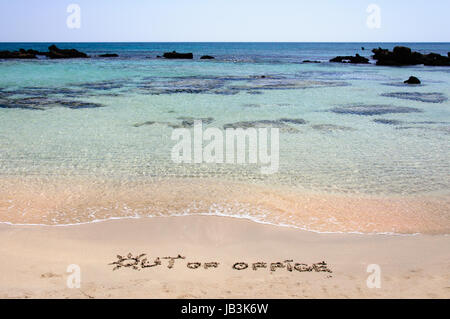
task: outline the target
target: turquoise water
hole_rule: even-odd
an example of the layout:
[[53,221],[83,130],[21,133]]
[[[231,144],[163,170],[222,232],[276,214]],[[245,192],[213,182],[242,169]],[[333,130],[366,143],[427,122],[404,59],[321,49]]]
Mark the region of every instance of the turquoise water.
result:
[[[0,176],[49,180],[53,177],[89,177],[120,182],[179,177],[207,177],[284,186],[314,191],[356,194],[447,194],[450,186],[450,69],[443,67],[414,67],[392,68],[372,65],[302,64],[303,59],[326,61],[337,55],[358,53],[368,57],[371,49],[378,46],[391,48],[395,44],[182,44],[60,44],[61,47],[77,48],[94,56],[106,52],[117,52],[121,58],[113,59],[10,61],[0,61]],[[174,164],[169,157],[174,143],[170,138],[174,126],[180,125],[185,118],[213,118],[208,126],[221,128],[225,125],[243,121],[276,120],[282,118],[306,120],[306,124],[289,124],[291,130],[280,132],[280,168],[278,174],[261,175],[258,165]],[[194,52],[195,59],[191,61],[169,61],[155,58],[163,51]],[[438,44],[406,44],[416,50],[443,53],[450,51],[450,43]],[[48,44],[0,44],[0,49],[32,48],[44,50]],[[411,74],[423,80],[421,86],[406,86],[402,84]],[[217,60],[202,61],[198,59],[201,54],[215,55]]]
[[[369,49],[379,45],[357,44],[299,44],[91,44],[76,45],[66,44],[61,46],[78,48],[94,55],[98,52],[118,52],[123,58],[56,61],[4,61],[0,63],[2,98],[10,101],[22,98],[41,98],[16,108],[0,108],[0,175],[53,174],[95,174],[125,178],[174,175],[186,170],[193,176],[204,174],[242,179],[242,169],[249,173],[243,178],[272,180],[283,184],[296,185],[308,189],[376,193],[408,193],[442,191],[449,188],[449,164],[450,103],[449,68],[419,67],[395,68],[333,64],[301,64],[302,59],[327,59],[338,54],[368,53]],[[210,126],[219,127],[233,122],[284,118],[305,119],[308,125],[294,125],[298,133],[282,133],[280,149],[280,172],[274,176],[261,176],[255,167],[196,166],[178,167],[170,161],[170,150],[174,143],[170,140],[171,128],[164,124],[133,126],[147,121],[180,123],[181,117],[214,118]],[[404,107],[419,109],[413,112],[366,115],[334,113],[329,110],[350,105],[387,105],[393,108]],[[193,51],[196,55],[208,53],[220,57],[215,61],[167,61],[154,58],[156,54],[173,48],[181,52]],[[411,92],[442,94],[444,101],[436,103],[382,96],[394,92],[404,92],[406,99]],[[58,105],[58,100],[99,103],[91,108],[74,109]],[[411,75],[419,77],[424,85],[417,87],[408,87],[400,84]],[[420,48],[441,52],[450,50],[450,44],[429,44]],[[32,47],[44,50],[46,45],[16,44],[15,47]],[[400,121],[396,125],[373,122],[377,119]],[[367,51],[357,50],[364,45]]]

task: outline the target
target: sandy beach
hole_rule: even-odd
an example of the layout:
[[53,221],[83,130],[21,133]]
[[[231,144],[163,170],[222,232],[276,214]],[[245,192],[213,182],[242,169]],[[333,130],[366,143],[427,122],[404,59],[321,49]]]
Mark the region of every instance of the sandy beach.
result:
[[[331,307],[318,307],[309,299],[339,299],[345,307],[353,306],[341,299],[413,299],[414,307],[397,307],[403,318],[405,308],[414,311],[419,299],[435,300],[450,299],[450,36],[450,0],[423,1],[371,2],[341,1],[253,1],[80,1],[76,3],[16,0],[0,2],[0,21],[8,31],[0,35],[0,301],[51,300],[42,313],[52,312],[55,299],[126,299],[111,302],[127,316],[161,310],[170,317],[203,317],[243,315],[280,317],[278,311],[303,315],[305,303],[321,316],[326,308],[336,313],[335,301]],[[143,299],[144,312],[137,311],[130,299]],[[403,23],[412,16],[415,23]]]
[[[162,217],[118,220],[74,226],[57,227],[0,225],[0,250],[3,261],[0,265],[0,298],[450,298],[450,238],[445,235],[405,235],[322,234],[284,227],[261,224],[241,219],[212,216],[187,216],[183,217]],[[168,269],[169,259],[161,259],[161,265],[137,270],[125,267],[113,271],[114,266],[109,264],[118,260],[117,255],[126,256],[129,252],[135,256],[145,253],[151,263],[157,258],[182,256],[187,258],[176,260],[173,268]],[[310,272],[288,271],[287,267],[270,270],[271,263],[283,262],[287,260],[292,260],[291,264],[302,263],[308,265],[324,261],[332,272]],[[72,289],[67,288],[67,267],[72,264],[79,265],[81,272],[81,287]],[[370,264],[378,264],[381,270],[381,288],[368,288],[366,281],[369,275],[366,268]],[[243,262],[249,265],[246,270],[234,270],[233,264]],[[251,269],[256,262],[267,262],[268,268]],[[186,264],[196,262],[202,263],[198,269],[189,269]],[[218,267],[205,269],[204,263],[219,262]]]

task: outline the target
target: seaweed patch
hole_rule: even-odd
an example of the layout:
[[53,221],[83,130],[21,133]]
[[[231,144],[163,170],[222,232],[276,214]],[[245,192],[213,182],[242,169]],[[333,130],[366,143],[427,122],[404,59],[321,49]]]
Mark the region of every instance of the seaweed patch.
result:
[[272,127],[281,129],[279,131],[290,133],[296,133],[300,131],[298,129],[287,124],[287,123],[294,124],[306,124],[306,121],[302,119],[291,119],[283,118],[285,119],[271,120],[263,120],[247,121],[243,121],[232,123],[225,124],[223,127],[225,129],[231,128],[233,129],[242,128],[240,129],[257,128]]
[[182,122],[180,123],[175,123],[164,121],[148,121],[140,123],[137,123],[132,126],[137,127],[139,127],[149,125],[164,125],[174,129],[177,128],[190,128],[194,126],[195,121],[201,121],[207,124],[213,123],[214,119],[215,118],[209,117],[204,118],[184,117],[179,117],[176,119]]
[[348,106],[337,107],[330,110],[332,112],[338,114],[344,114],[361,115],[366,116],[379,115],[393,113],[393,114],[398,113],[419,113],[423,111],[417,108],[409,107],[404,107],[389,105],[350,105]]
[[283,90],[302,89],[326,87],[336,87],[349,85],[348,83],[340,81],[313,81],[301,79],[295,77],[288,77],[284,75],[266,75],[262,76],[191,76],[171,78],[144,78],[142,82],[137,85],[139,91],[143,94],[159,95],[166,94],[205,94],[228,95],[235,95],[241,92],[245,92],[249,94],[262,94],[262,90]]
[[353,131],[357,130],[351,127],[337,125],[331,124],[315,124],[317,125],[312,125],[311,127],[316,130],[329,132],[338,131]]
[[20,109],[35,110],[45,110],[46,108],[59,106],[66,107],[72,109],[98,108],[104,105],[97,103],[63,99],[47,97],[39,96],[31,96],[33,97],[15,98],[0,98],[0,108]]
[[372,121],[379,124],[394,125],[400,125],[404,123],[403,121],[388,119],[375,119]]
[[442,93],[430,93],[410,92],[396,92],[392,93],[384,93],[380,95],[384,97],[389,97],[408,100],[418,101],[428,103],[441,103],[448,100],[448,98]]

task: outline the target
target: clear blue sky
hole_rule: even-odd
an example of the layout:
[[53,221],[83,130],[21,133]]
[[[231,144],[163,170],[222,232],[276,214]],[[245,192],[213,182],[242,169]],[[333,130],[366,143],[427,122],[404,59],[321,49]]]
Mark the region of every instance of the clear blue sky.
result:
[[[144,42],[171,41],[288,41],[301,42],[305,41],[406,42],[450,42],[450,0],[309,0],[123,0],[0,0],[0,42],[89,42],[140,41]],[[69,13],[65,12],[70,3],[77,3],[81,8],[81,29],[70,29],[65,25]],[[369,29],[365,23],[369,14],[365,11],[370,3],[377,4],[381,9],[381,29]]]

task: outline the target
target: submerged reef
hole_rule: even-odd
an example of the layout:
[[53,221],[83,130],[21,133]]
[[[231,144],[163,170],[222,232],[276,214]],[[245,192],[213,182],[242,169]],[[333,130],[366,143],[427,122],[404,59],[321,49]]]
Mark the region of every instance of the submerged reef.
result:
[[435,92],[431,93],[409,92],[395,92],[391,93],[384,93],[380,95],[384,97],[389,97],[401,99],[417,101],[429,103],[441,103],[447,101],[448,99],[444,94]]
[[331,112],[339,114],[344,114],[363,115],[367,116],[394,113],[407,113],[422,112],[422,110],[416,108],[408,107],[402,107],[390,105],[351,105],[347,106],[337,107],[330,110]]

